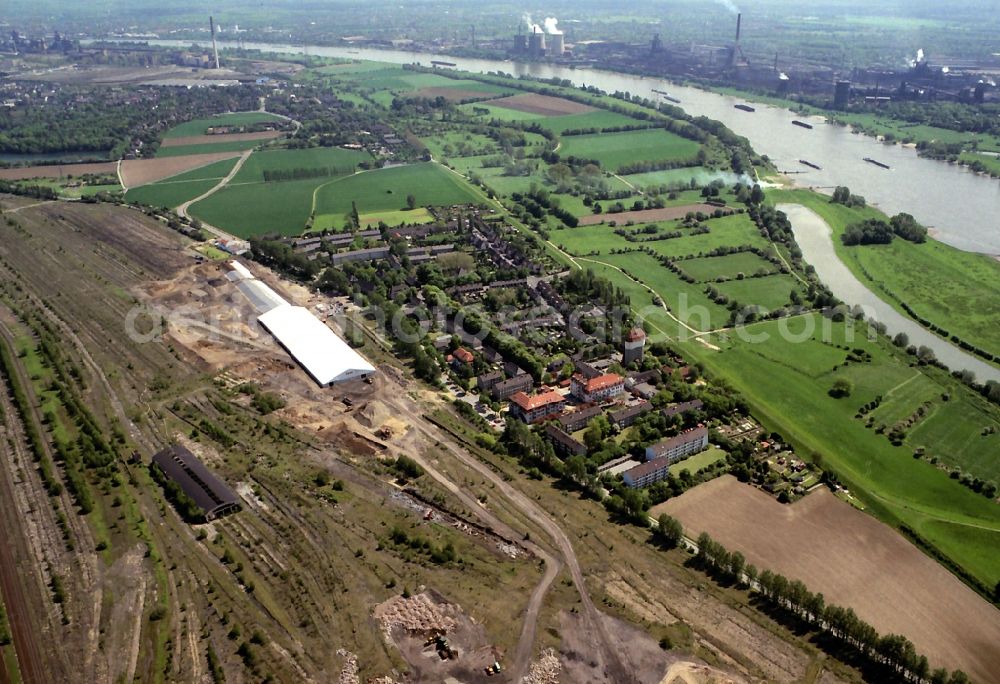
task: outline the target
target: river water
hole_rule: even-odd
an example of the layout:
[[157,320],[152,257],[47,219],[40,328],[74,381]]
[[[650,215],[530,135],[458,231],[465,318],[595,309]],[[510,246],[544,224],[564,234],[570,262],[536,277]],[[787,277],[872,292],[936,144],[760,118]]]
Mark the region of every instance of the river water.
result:
[[828,285],[835,296],[852,306],[857,305],[864,307],[867,317],[885,323],[890,334],[905,332],[908,336],[911,345],[918,346],[925,345],[933,350],[938,359],[952,369],[966,369],[972,371],[980,382],[988,380],[1000,380],[1000,369],[994,367],[930,332],[911,319],[899,313],[861,282],[838,257],[835,251],[830,227],[822,218],[810,209],[798,204],[782,204],[777,207],[787,215],[792,225],[794,235],[806,261],[814,267],[819,278]]
[[[399,64],[420,63],[429,66],[432,59],[454,63],[458,69],[481,73],[501,71],[507,74],[566,79],[579,86],[592,85],[608,92],[623,91],[655,100],[661,97],[653,90],[666,91],[681,101],[679,106],[692,115],[703,115],[722,122],[735,132],[747,138],[758,153],[768,155],[780,170],[797,172],[790,177],[800,186],[823,188],[846,185],[890,215],[904,211],[913,214],[938,240],[964,250],[1000,255],[1000,181],[972,173],[963,167],[920,158],[913,148],[882,144],[871,138],[850,132],[848,128],[824,123],[821,118],[810,119],[812,131],[790,123],[798,116],[783,108],[756,104],[754,114],[733,108],[742,99],[675,84],[657,78],[634,76],[593,69],[576,69],[552,64],[476,59],[404,51],[254,43],[246,43],[246,48],[272,52],[373,60]],[[149,44],[177,47],[191,46],[191,41],[151,40]],[[868,156],[892,167],[886,170],[862,160]],[[822,167],[818,171],[799,163],[802,158]]]
[[[284,54],[300,54],[380,61],[389,63],[430,65],[432,59],[454,63],[459,70],[481,73],[493,72],[568,80],[578,86],[595,86],[607,92],[623,91],[655,100],[662,97],[653,90],[668,92],[688,114],[716,119],[749,140],[756,152],[768,155],[781,171],[796,172],[789,176],[800,186],[830,189],[843,184],[889,214],[907,211],[932,230],[934,238],[963,250],[1000,255],[1000,183],[957,166],[918,157],[915,149],[883,144],[842,127],[824,123],[821,118],[808,119],[812,130],[791,124],[800,117],[783,108],[757,104],[753,113],[733,108],[743,99],[651,78],[592,69],[576,69],[550,64],[464,58],[405,51],[254,43],[246,43],[245,48]],[[923,329],[920,325],[898,313],[861,283],[837,257],[827,225],[810,211],[789,206],[790,219],[804,256],[837,297],[850,304],[864,306],[893,333],[905,331],[914,345],[928,345],[949,368],[972,370],[979,381],[1000,378],[1000,370]],[[193,44],[189,41],[149,40],[150,45],[184,47]],[[892,167],[886,170],[863,160],[868,156]],[[800,158],[822,167],[819,171],[800,164]]]

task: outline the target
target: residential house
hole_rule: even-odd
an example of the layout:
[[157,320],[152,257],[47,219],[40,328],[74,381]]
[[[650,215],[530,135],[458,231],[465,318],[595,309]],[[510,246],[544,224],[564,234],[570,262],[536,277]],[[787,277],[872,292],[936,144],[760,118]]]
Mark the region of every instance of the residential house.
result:
[[668,458],[658,458],[628,469],[622,475],[623,479],[626,485],[633,488],[644,487],[664,479],[668,476],[671,462]]
[[589,379],[580,374],[574,375],[571,381],[571,394],[581,402],[590,403],[596,403],[611,399],[622,393],[625,387],[625,379],[615,373],[608,373]]
[[684,414],[693,411],[702,409],[704,405],[700,399],[696,399],[690,401],[674,404],[663,409],[662,414],[668,418],[675,415]]
[[533,388],[534,382],[531,374],[524,374],[496,383],[491,390],[491,395],[494,400],[498,401],[507,399],[519,392],[528,392]]
[[496,385],[504,380],[504,375],[502,371],[498,370],[483,374],[482,374],[477,377],[477,387],[480,393],[489,392]]
[[676,436],[661,441],[647,447],[645,452],[646,460],[650,461],[665,459],[672,464],[686,457],[704,450],[708,445],[708,430],[704,427],[699,427],[687,431]]
[[581,429],[589,424],[590,421],[598,416],[603,414],[603,410],[598,406],[589,406],[564,415],[559,418],[559,422],[563,430],[571,433]]
[[586,446],[561,429],[552,422],[545,427],[545,433],[552,444],[556,453],[564,457],[576,455],[582,456],[586,454],[587,450]]
[[643,401],[639,403],[610,413],[609,418],[612,424],[616,425],[620,430],[633,424],[643,415],[651,411],[653,407],[649,401]]
[[510,399],[510,411],[512,415],[526,423],[535,423],[548,418],[557,416],[565,409],[566,402],[563,396],[553,390],[538,395],[530,396],[523,392],[516,392]]

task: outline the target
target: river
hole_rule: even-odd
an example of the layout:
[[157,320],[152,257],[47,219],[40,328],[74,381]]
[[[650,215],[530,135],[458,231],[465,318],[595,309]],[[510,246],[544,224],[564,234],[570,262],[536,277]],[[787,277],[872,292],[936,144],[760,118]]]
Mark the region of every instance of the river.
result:
[[[809,119],[812,129],[791,125],[793,120],[802,118],[783,108],[756,104],[754,113],[734,109],[742,99],[652,78],[592,69],[574,69],[552,64],[464,58],[407,51],[249,43],[243,47],[283,54],[305,54],[406,64],[430,64],[432,59],[454,63],[457,69],[479,73],[497,72],[567,80],[579,86],[595,86],[607,92],[624,91],[655,100],[661,97],[654,90],[668,92],[687,113],[716,119],[749,140],[756,152],[768,155],[781,171],[794,171],[790,178],[803,187],[829,188],[844,184],[889,214],[906,211],[930,228],[934,238],[963,250],[1000,255],[1000,183],[957,166],[918,157],[914,149],[883,144],[817,118]],[[893,309],[859,281],[836,256],[826,223],[815,224],[808,216],[794,211],[793,226],[806,260],[814,265],[820,278],[845,302],[865,306],[894,333],[906,332],[913,344],[929,346],[948,368],[972,370],[980,382],[990,379],[1000,380],[1000,370],[934,335]],[[148,44],[172,47],[191,46],[191,41],[150,40]],[[876,159],[892,167],[886,170],[864,161],[865,156]],[[810,169],[798,161],[805,158],[823,170]]]
[[925,345],[933,350],[937,358],[951,369],[966,369],[974,372],[978,381],[995,380],[1000,381],[1000,370],[933,334],[911,319],[901,314],[874,293],[852,273],[837,255],[833,244],[831,228],[822,218],[810,209],[796,204],[782,204],[777,207],[787,215],[792,225],[794,235],[805,260],[814,267],[819,278],[828,285],[835,296],[852,306],[859,305],[865,308],[867,317],[885,323],[891,336],[902,331],[909,337],[910,344],[917,346]]
[[[797,116],[784,108],[756,104],[753,114],[733,108],[743,99],[676,84],[657,78],[628,75],[588,68],[572,68],[551,64],[465,58],[405,51],[254,43],[246,43],[245,48],[271,52],[372,60],[398,64],[419,63],[429,66],[432,59],[454,63],[459,70],[482,73],[499,71],[510,74],[565,79],[579,86],[595,86],[607,92],[623,91],[655,100],[661,97],[654,90],[666,91],[681,101],[679,106],[692,115],[703,115],[722,122],[735,132],[747,138],[756,151],[771,158],[780,170],[796,172],[790,176],[800,186],[830,189],[843,184],[889,214],[909,212],[930,229],[936,239],[963,250],[1000,255],[1000,181],[970,172],[964,167],[919,157],[914,149],[897,145],[886,145],[844,127],[828,124],[818,117],[809,120],[812,130],[792,125]],[[150,40],[148,44],[175,47],[190,46],[192,41]],[[886,170],[862,160],[868,156],[892,167]],[[822,167],[819,171],[799,163],[802,158]],[[236,47],[228,43],[219,43],[224,47]]]

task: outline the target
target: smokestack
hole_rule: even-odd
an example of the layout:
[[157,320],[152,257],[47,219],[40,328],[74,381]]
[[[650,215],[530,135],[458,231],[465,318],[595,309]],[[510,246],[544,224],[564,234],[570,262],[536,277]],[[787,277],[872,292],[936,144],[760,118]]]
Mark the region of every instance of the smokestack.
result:
[[214,58],[215,69],[220,69],[219,59],[216,42],[215,33],[214,18],[210,15],[210,29],[212,42],[212,46]]
[[735,42],[738,44],[740,38],[741,28],[741,17],[742,17],[741,13],[737,13],[737,20],[736,35]]

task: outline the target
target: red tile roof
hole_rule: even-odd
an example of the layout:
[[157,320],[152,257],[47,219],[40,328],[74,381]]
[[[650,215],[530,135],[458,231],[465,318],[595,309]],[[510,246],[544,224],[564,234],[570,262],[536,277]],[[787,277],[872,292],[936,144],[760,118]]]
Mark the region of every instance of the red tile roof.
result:
[[474,355],[468,350],[462,347],[458,347],[454,353],[454,357],[460,361],[467,364],[474,362]]
[[530,396],[523,392],[518,392],[510,397],[510,402],[517,404],[523,411],[531,411],[538,408],[552,404],[560,403],[564,401],[564,397],[558,393],[553,391],[549,391],[538,395]]
[[593,378],[585,383],[584,389],[587,394],[602,390],[619,383],[623,383],[623,378],[617,374],[609,373]]
[[645,332],[640,328],[636,327],[629,331],[626,337],[626,341],[631,342],[635,342],[646,338]]

